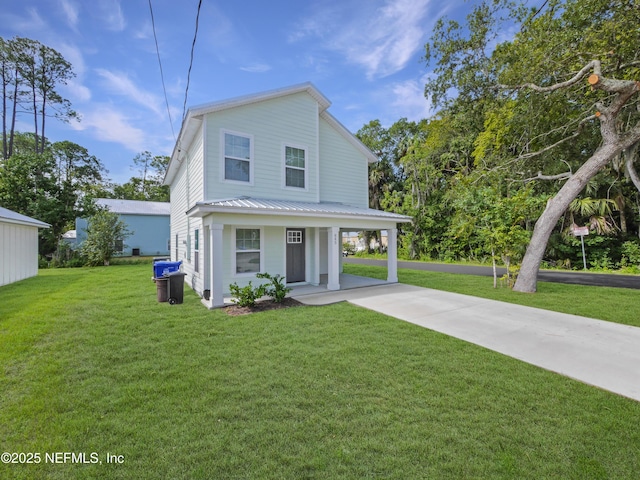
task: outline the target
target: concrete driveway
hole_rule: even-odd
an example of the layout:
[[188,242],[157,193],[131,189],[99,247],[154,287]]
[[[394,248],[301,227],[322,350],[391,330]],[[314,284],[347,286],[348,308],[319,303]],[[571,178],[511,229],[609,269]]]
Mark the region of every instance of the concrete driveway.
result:
[[332,292],[293,295],[296,300],[309,305],[321,305],[344,301],[455,337],[603,389],[640,401],[640,328],[480,298],[401,284],[389,284]]

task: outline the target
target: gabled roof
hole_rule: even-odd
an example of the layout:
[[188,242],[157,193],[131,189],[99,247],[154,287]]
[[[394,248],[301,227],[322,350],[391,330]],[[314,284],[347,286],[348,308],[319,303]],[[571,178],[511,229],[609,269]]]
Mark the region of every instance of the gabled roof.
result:
[[98,198],[96,201],[96,205],[107,208],[111,212],[119,214],[142,215],[170,215],[170,203],[166,202],[143,201],[135,200],[110,199],[102,198]]
[[0,222],[11,223],[42,228],[48,228],[51,226],[46,223],[18,213],[8,209],[0,207]]
[[351,206],[340,203],[328,202],[322,202],[316,203],[269,199],[260,199],[243,196],[204,202],[199,202],[187,212],[188,215],[197,216],[202,216],[212,213],[235,213],[277,215],[292,215],[305,216],[374,218],[384,220],[392,220],[399,223],[412,222],[412,217],[379,210]]
[[179,154],[182,149],[189,146],[201,125],[205,115],[229,109],[252,104],[299,93],[306,92],[318,102],[320,116],[324,119],[339,133],[365,156],[370,163],[376,161],[377,157],[345,127],[327,111],[331,103],[310,81],[305,83],[263,92],[200,105],[189,108],[182,124],[181,130],[170,160],[163,184],[170,184],[179,167]]

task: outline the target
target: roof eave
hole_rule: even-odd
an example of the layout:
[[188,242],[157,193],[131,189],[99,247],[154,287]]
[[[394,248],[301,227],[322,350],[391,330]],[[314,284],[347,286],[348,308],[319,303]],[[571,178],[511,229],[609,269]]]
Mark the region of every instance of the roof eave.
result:
[[411,223],[412,219],[406,216],[397,214],[393,217],[387,216],[374,215],[341,213],[321,212],[314,212],[295,210],[280,210],[248,207],[226,206],[215,206],[209,205],[197,204],[186,212],[187,216],[194,217],[202,217],[216,213],[231,213],[236,214],[274,216],[290,216],[320,218],[353,219],[354,218],[380,222]]
[[36,220],[32,221],[25,221],[17,219],[8,218],[4,217],[0,217],[0,221],[17,225],[34,227],[41,228],[50,228],[51,226],[50,224]]

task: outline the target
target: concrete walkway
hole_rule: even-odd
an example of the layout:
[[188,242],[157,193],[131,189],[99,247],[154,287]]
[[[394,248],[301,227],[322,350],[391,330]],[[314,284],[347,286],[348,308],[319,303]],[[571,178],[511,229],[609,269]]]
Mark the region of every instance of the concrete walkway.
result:
[[473,343],[520,360],[624,396],[640,401],[640,328],[469,296],[401,284],[388,284],[342,291],[294,295],[296,300],[309,305],[320,305],[345,301]]

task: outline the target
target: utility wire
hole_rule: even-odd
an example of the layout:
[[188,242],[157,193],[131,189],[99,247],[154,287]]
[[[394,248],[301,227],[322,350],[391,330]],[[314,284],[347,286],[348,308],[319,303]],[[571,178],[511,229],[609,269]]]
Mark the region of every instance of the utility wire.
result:
[[193,63],[194,51],[198,32],[199,18],[202,2],[202,0],[199,0],[197,11],[195,26],[195,31],[191,49],[190,62],[188,70],[187,81],[183,106],[183,113],[182,117],[183,122],[186,114],[186,107],[189,87],[190,81],[190,76]]
[[158,60],[159,65],[162,84],[167,111],[170,122],[171,129],[174,140],[176,142],[176,137],[174,129],[166,90],[163,72],[163,70],[156,33],[154,17],[151,0],[148,1],[149,5],[153,32]]

